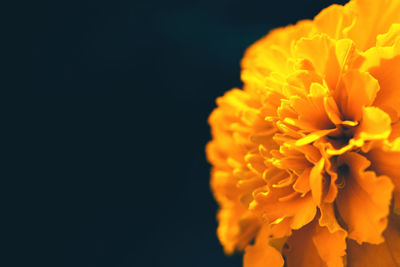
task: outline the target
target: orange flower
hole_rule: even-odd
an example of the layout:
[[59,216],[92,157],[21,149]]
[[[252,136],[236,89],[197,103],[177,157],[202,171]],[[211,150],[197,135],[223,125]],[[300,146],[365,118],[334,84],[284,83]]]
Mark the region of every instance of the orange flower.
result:
[[244,267],[305,266],[400,266],[400,179],[400,0],[352,0],[346,6],[333,5],[324,10],[312,20],[301,21],[294,25],[272,31],[248,49],[242,61],[243,90],[235,88],[216,100],[218,105],[209,118],[213,138],[206,148],[208,160],[212,163],[211,187],[220,206],[218,236],[227,254],[244,249]]

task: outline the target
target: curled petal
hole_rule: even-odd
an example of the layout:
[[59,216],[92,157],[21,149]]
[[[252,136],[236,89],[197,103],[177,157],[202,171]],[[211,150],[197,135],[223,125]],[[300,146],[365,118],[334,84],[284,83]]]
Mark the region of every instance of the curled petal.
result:
[[335,39],[340,39],[345,36],[345,32],[344,32],[347,27],[351,26],[353,19],[351,15],[343,6],[334,4],[323,10],[315,17],[314,22],[317,28],[322,32],[326,33],[331,37]]
[[359,138],[365,140],[373,140],[384,139],[388,138],[391,132],[391,120],[389,116],[385,112],[378,108],[374,107],[364,107],[363,110],[362,120],[360,126],[358,127],[355,135],[357,140]]
[[324,165],[324,159],[321,159],[313,168],[311,171],[310,176],[310,185],[312,193],[313,198],[316,205],[320,205],[321,203],[324,189],[323,186],[323,177],[321,173],[323,169]]
[[365,171],[370,166],[370,162],[364,157],[354,152],[350,152],[339,157],[338,164],[338,171],[339,175],[345,182],[345,186],[340,190],[336,200],[339,213],[348,227],[349,234],[349,238],[356,240],[360,244],[363,242],[378,244],[384,241],[382,235],[382,233],[386,227],[387,223],[387,217],[389,213],[389,208],[393,189],[393,185],[389,177],[383,176],[378,176],[372,171]]
[[313,241],[320,257],[325,262],[328,267],[343,267],[343,257],[346,253],[346,235],[347,235],[345,231],[341,229],[334,232],[330,232],[327,227],[316,226],[316,230],[313,237]]
[[382,146],[380,147],[376,147],[369,151],[366,156],[371,163],[371,169],[375,171],[379,175],[385,175],[391,178],[394,185],[394,209],[400,209],[400,170],[399,166],[400,160],[400,147],[390,146]]
[[311,194],[307,194],[303,196],[300,193],[292,192],[291,187],[287,187],[283,188],[273,188],[266,192],[260,192],[255,195],[254,200],[250,205],[249,208],[261,216],[269,222],[273,222],[277,220],[281,220],[285,218],[293,218],[291,225],[292,229],[298,229],[310,222],[314,217],[316,213],[316,207],[313,202]]
[[305,194],[306,193],[310,191],[310,178],[311,168],[308,168],[303,171],[303,172],[297,179],[293,186],[293,189],[297,192]]
[[299,230],[293,232],[292,236],[289,237],[288,242],[288,247],[283,249],[283,252],[286,257],[288,267],[298,267],[319,266],[338,267],[343,266],[343,257],[345,254],[346,247],[345,236],[346,238],[345,232],[337,232],[331,233],[327,227],[321,227],[316,220],[313,221]]
[[358,70],[352,70],[343,74],[342,85],[343,87],[336,91],[337,101],[341,109],[342,113],[346,120],[355,121],[360,121],[362,116],[362,107],[370,106],[373,102],[379,89],[378,81],[367,72],[361,72]]
[[224,206],[218,213],[218,219],[219,223],[217,233],[219,239],[224,248],[225,254],[232,254],[236,250],[240,250],[244,249],[247,244],[255,237],[260,226],[260,222],[258,218],[253,215],[246,210],[239,206],[240,204],[233,203]]
[[396,0],[382,0],[378,1],[372,0],[354,0],[345,6],[348,11],[355,13],[355,20],[353,24],[347,32],[348,37],[355,41],[359,49],[364,51],[369,48],[375,45],[377,35],[387,32],[392,24],[400,22],[400,18],[398,15],[400,12],[400,1]]
[[[398,67],[400,64],[400,55],[389,59],[381,59],[379,65],[370,69],[371,75],[375,77],[379,82],[381,90],[377,95],[377,97],[374,103],[377,107],[379,107],[391,115],[392,119],[396,119],[400,117],[400,92],[399,88],[400,80],[400,68]],[[400,48],[398,53],[400,54]]]

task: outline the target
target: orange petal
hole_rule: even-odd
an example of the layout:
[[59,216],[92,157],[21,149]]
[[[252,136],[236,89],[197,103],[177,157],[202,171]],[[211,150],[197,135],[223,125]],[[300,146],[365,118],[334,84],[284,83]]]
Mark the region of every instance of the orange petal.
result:
[[283,252],[286,258],[286,262],[288,267],[309,267],[314,266],[319,267],[326,266],[323,261],[319,255],[312,238],[315,232],[315,228],[317,223],[318,222],[314,221],[298,230],[293,232],[292,236],[290,236],[287,243],[288,247],[284,247]]
[[370,162],[365,157],[353,152],[345,154],[338,157],[338,174],[345,182],[345,186],[339,192],[336,201],[339,213],[348,227],[349,237],[355,240],[359,243],[366,242],[377,244],[383,242],[382,233],[387,224],[387,216],[389,212],[389,208],[393,189],[393,185],[389,177],[383,176],[377,177],[374,171],[365,171],[370,166]]
[[265,77],[269,75],[273,71],[277,71],[283,74],[288,74],[292,71],[289,67],[288,60],[291,44],[293,40],[296,40],[303,36],[307,36],[312,30],[312,25],[311,21],[300,21],[295,25],[276,29],[272,31],[266,36],[255,43],[247,49],[241,63],[242,72],[241,77],[246,87],[249,85],[259,83],[258,86],[263,85]]
[[284,261],[279,251],[275,248],[270,245],[270,238],[271,230],[268,225],[264,225],[261,229],[258,234],[254,245],[250,245],[246,247],[245,252],[243,259],[243,267],[263,267],[267,266],[274,267],[281,267],[284,265]]
[[377,95],[374,105],[379,107],[390,114],[393,119],[399,118],[400,114],[400,90],[398,89],[400,84],[400,55],[390,59],[381,59],[379,66],[371,68],[369,71],[379,82],[381,90]]
[[386,47],[393,46],[397,41],[397,40],[400,36],[400,24],[393,23],[395,24],[392,24],[388,32],[385,33],[377,36],[377,39],[376,46],[381,47]]
[[400,19],[398,15],[400,12],[400,1],[396,0],[353,0],[344,7],[350,12],[354,12],[356,16],[354,25],[347,31],[347,35],[350,39],[354,40],[357,46],[361,50],[365,50],[375,45],[377,35],[387,32],[393,23],[399,23]]
[[[295,48],[296,57],[306,59],[313,64],[316,71],[320,76],[325,77],[327,74],[330,77],[326,77],[327,83],[329,88],[335,87],[337,78],[340,72],[340,66],[335,53],[335,42],[328,35],[324,34],[320,34],[309,38],[302,38],[296,43]],[[319,53],[315,53],[316,50]],[[334,78],[329,78],[332,76]]]
[[334,204],[330,203],[323,203],[320,207],[321,216],[319,220],[319,225],[327,227],[330,232],[332,232],[343,231],[343,230],[337,221],[334,208]]
[[360,121],[362,114],[362,108],[366,106],[370,106],[373,102],[379,89],[378,81],[367,72],[361,72],[358,70],[352,70],[343,74],[342,82],[343,82],[336,92],[336,100],[342,112],[342,114],[346,120],[355,121]]
[[310,222],[315,217],[316,211],[316,207],[313,202],[311,194],[303,196],[299,193],[293,191],[291,187],[286,187],[282,188],[272,188],[267,192],[259,192],[254,197],[254,201],[250,204],[249,208],[271,223],[277,220],[281,220],[285,218],[293,218],[291,227],[294,229],[298,229]]
[[335,232],[330,232],[327,227],[323,227],[317,226],[316,231],[313,237],[313,241],[318,253],[322,260],[326,263],[328,267],[339,267],[343,266],[343,257],[346,253],[346,232],[343,230],[339,230]]
[[378,245],[374,245],[366,243],[360,245],[350,239],[348,240],[347,259],[348,266],[355,267],[393,267],[400,266],[400,221],[399,216],[391,215],[389,218],[388,226],[383,235],[385,239],[384,243]]
[[391,128],[391,133],[389,137],[389,141],[391,141],[395,140],[395,139],[400,137],[400,120],[399,120],[394,123],[392,123]]
[[400,149],[393,148],[389,147],[385,148],[386,147],[376,147],[367,153],[366,157],[371,161],[371,169],[377,173],[377,175],[385,175],[390,177],[395,187],[394,190],[394,208],[399,210],[400,206],[400,170],[399,166],[400,160]]
[[324,159],[322,158],[312,169],[310,175],[310,185],[313,198],[316,205],[320,205],[322,200],[323,192],[324,188],[323,187],[323,179],[324,179],[321,173],[324,167]]
[[310,176],[311,168],[306,168],[303,172],[297,179],[293,186],[293,189],[296,191],[304,194],[310,191]]
[[319,226],[317,220],[315,220],[311,223],[310,223],[299,230],[293,232],[292,236],[289,237],[288,242],[288,248],[284,247],[283,252],[286,257],[287,267],[303,267],[318,266],[338,267],[343,266],[343,257],[345,254],[346,245],[345,238],[345,232],[337,232],[333,233],[329,232],[328,228]]
[[258,231],[260,226],[260,222],[258,218],[257,218],[246,210],[242,208],[240,203],[232,203],[233,206],[225,205],[225,207],[222,207],[218,213],[218,218],[219,224],[217,230],[217,234],[220,241],[224,248],[225,254],[232,254],[236,249],[241,250],[254,238]]
[[343,6],[334,4],[321,11],[314,19],[314,23],[319,30],[327,34],[331,37],[335,39],[342,39],[344,36],[344,29],[345,29],[352,24],[352,16],[345,10]]

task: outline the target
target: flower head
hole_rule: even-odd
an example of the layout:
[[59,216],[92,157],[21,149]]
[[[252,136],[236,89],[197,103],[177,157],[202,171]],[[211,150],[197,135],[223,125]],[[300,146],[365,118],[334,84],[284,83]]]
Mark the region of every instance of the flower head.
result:
[[285,266],[400,266],[400,199],[400,0],[353,0],[344,6],[333,5],[325,9],[312,20],[301,21],[294,25],[274,30],[247,49],[242,62],[243,89],[232,89],[217,100],[218,106],[209,117],[213,139],[207,146],[207,156],[212,165],[211,187],[220,206],[218,236],[227,254],[244,249],[244,267]]

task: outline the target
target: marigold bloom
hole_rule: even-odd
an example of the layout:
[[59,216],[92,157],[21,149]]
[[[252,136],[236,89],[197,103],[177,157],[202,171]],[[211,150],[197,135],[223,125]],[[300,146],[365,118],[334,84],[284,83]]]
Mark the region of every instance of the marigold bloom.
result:
[[325,9],[312,20],[301,21],[294,25],[274,30],[247,49],[241,64],[242,70],[243,89],[232,89],[217,100],[218,106],[209,117],[213,138],[206,149],[208,159],[212,165],[211,186],[220,207],[218,215],[219,226],[217,232],[226,253],[244,249],[244,267],[307,266],[400,266],[400,160],[400,0],[353,0],[344,6],[333,5]]

